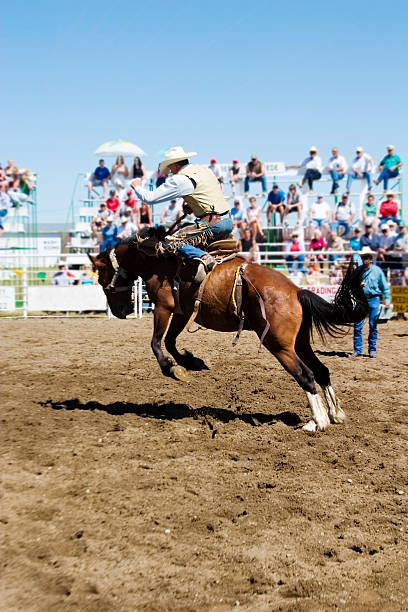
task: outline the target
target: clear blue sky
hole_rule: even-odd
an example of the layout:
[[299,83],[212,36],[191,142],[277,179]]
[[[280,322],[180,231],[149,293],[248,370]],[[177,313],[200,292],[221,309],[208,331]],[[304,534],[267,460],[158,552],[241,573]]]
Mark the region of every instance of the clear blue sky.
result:
[[40,0],[36,2],[18,1],[4,4],[0,26],[2,67],[2,88],[0,122],[0,159],[3,163],[11,156],[20,167],[30,167],[39,173],[39,221],[65,221],[76,173],[94,169],[97,159],[91,153],[106,140],[122,138],[135,142],[150,154],[143,162],[152,169],[157,163],[156,151],[175,144],[199,152],[198,162],[207,162],[212,155],[224,162],[236,157],[245,162],[253,152],[266,161],[299,162],[311,144],[317,145],[325,162],[334,143],[350,159],[357,145],[362,145],[379,162],[389,141],[407,163],[408,159],[407,117],[408,82],[406,76],[408,53],[407,34],[408,4],[405,0],[344,2],[254,0],[169,2],[109,2],[86,0],[63,3]]

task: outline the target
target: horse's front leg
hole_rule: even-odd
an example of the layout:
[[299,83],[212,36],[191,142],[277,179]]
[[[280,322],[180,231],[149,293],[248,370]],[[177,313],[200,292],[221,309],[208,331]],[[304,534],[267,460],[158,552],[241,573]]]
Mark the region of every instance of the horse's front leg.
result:
[[166,376],[173,376],[180,380],[186,380],[186,370],[180,366],[174,366],[171,360],[164,355],[161,345],[163,336],[167,328],[171,313],[170,309],[160,306],[156,306],[154,313],[154,329],[151,344],[152,350],[158,362],[162,372]]
[[179,352],[176,346],[176,339],[185,327],[190,317],[183,314],[173,314],[173,316],[169,328],[165,337],[165,346],[167,350],[174,358],[178,364],[189,370],[194,370],[199,371],[208,368],[203,360],[194,356],[192,353],[186,350],[182,353]]

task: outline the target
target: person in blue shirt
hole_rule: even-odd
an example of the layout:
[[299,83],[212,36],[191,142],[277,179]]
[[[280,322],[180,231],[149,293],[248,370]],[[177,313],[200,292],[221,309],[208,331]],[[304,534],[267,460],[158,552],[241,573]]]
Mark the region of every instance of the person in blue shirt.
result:
[[[384,297],[386,310],[390,307],[390,289],[384,274],[380,268],[373,264],[373,259],[377,254],[368,247],[363,247],[360,254],[364,270],[362,278],[363,284],[363,289],[368,301],[369,310],[368,314],[369,322],[369,333],[368,338],[369,358],[376,358],[376,350],[378,333],[377,328],[377,322],[380,306],[380,297]],[[354,325],[354,350],[353,357],[359,357],[363,355],[363,331],[364,319]]]
[[349,244],[350,248],[354,251],[356,252],[360,251],[361,247],[361,229],[357,226],[354,230],[354,236],[350,239]]
[[93,190],[94,186],[103,186],[103,197],[106,198],[107,196],[108,181],[111,175],[109,169],[106,167],[103,159],[99,159],[99,165],[95,169],[89,180],[88,185],[89,194],[92,199],[93,195]]
[[108,221],[106,225],[102,230],[102,234],[103,240],[100,246],[100,253],[106,249],[111,249],[115,247],[117,243],[117,235],[118,231],[117,227],[113,223],[113,217],[109,216],[106,221]]
[[279,189],[278,185],[274,184],[269,194],[267,199],[268,203],[266,214],[267,218],[267,225],[270,226],[272,214],[278,211],[280,215],[280,222],[282,226],[285,209],[285,195],[283,191]]
[[388,187],[388,183],[390,178],[396,178],[399,174],[399,168],[401,168],[403,164],[399,156],[395,154],[393,145],[387,145],[387,154],[381,161],[379,165],[380,173],[378,177],[374,182],[378,185],[383,181],[384,185],[384,190],[387,191]]

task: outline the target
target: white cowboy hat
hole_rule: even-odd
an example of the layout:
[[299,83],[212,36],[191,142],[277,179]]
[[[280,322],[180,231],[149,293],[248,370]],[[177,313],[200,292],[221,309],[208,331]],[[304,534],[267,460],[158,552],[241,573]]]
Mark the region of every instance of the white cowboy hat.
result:
[[362,257],[366,255],[368,255],[372,257],[377,256],[377,253],[374,251],[368,246],[363,246],[362,250],[358,254]]
[[185,152],[181,146],[177,146],[170,149],[165,152],[165,159],[160,164],[160,171],[166,174],[166,170],[169,165],[189,158],[198,154],[195,152]]
[[313,152],[318,153],[318,149],[314,146],[312,146],[309,148],[309,152]]

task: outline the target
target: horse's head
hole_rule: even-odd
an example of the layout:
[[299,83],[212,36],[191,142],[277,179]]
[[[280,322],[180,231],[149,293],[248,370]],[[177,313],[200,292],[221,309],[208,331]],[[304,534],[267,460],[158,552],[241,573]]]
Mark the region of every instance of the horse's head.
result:
[[134,309],[132,298],[132,293],[135,277],[134,273],[128,269],[126,262],[129,246],[126,244],[120,244],[110,251],[105,251],[97,256],[88,255],[98,274],[98,280],[103,289],[108,301],[109,306],[114,316],[121,319],[125,319]]

